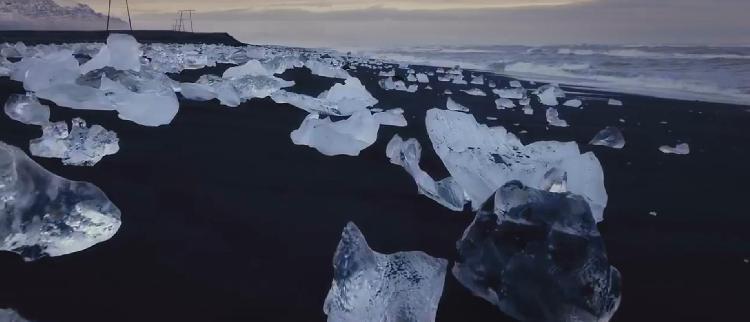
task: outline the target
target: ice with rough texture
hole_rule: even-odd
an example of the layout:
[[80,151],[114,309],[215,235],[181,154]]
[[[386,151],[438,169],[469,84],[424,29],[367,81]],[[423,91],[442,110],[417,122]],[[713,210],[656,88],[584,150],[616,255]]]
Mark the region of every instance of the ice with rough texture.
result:
[[392,90],[408,92],[413,93],[417,92],[419,86],[415,84],[410,85],[407,87],[405,83],[401,80],[395,81],[390,77],[379,81],[379,85],[386,90]]
[[548,85],[544,85],[534,92],[534,93],[542,104],[548,106],[556,106],[559,104],[557,99],[558,97],[556,94],[557,88],[553,86]]
[[522,86],[522,84],[518,81],[514,80],[509,82],[509,86],[515,88],[521,88]]
[[318,98],[335,106],[341,115],[351,115],[356,112],[361,111],[378,103],[378,100],[373,97],[367,90],[358,78],[352,77],[346,79],[344,84],[337,83],[329,90],[321,94]]
[[259,60],[250,60],[242,65],[231,67],[226,70],[221,77],[228,79],[236,78],[240,78],[246,76],[273,76],[273,72],[268,70]]
[[332,65],[316,60],[309,60],[305,62],[304,66],[311,70],[311,73],[318,76],[330,78],[346,79],[353,78],[350,74],[344,70],[338,67],[330,66]]
[[5,322],[30,322],[30,321],[24,318],[19,314],[13,310],[9,309],[0,309],[0,321]]
[[438,306],[443,290],[448,260],[432,257],[422,252],[400,252],[392,254],[381,254],[372,250],[356,225],[350,222],[344,229],[333,259],[334,277],[331,288],[326,297],[323,309],[330,322],[430,322],[435,320]]
[[428,75],[423,73],[417,73],[416,76],[417,82],[425,84],[430,83]]
[[18,148],[0,142],[0,250],[15,252],[29,262],[46,256],[60,256],[80,251],[111,238],[121,226],[120,211],[101,190],[92,184],[84,182],[76,182],[54,175],[37,164]]
[[502,185],[513,180],[518,180],[531,187],[547,190],[553,188],[550,182],[550,175],[556,173],[567,174],[567,191],[584,196],[589,203],[597,221],[602,221],[607,198],[602,167],[595,155],[590,152],[581,154],[578,145],[574,142],[541,141],[525,145],[514,135],[501,127],[489,127],[478,123],[471,114],[435,109],[427,111],[426,122],[427,131],[434,149],[454,179],[468,193],[474,209],[478,209]]
[[471,88],[473,89],[465,90],[460,90],[463,92],[469,95],[476,96],[481,96],[483,97],[488,95],[482,90],[478,88]]
[[470,83],[472,84],[479,85],[484,85],[485,81],[484,77],[483,75],[479,75],[474,77],[473,77]]
[[371,114],[369,110],[362,110],[352,114],[348,119],[334,122],[327,118],[321,119],[318,114],[311,114],[306,117],[298,129],[293,131],[290,136],[294,144],[299,145],[305,145],[314,148],[323,154],[329,156],[342,155],[357,156],[364,149],[373,144],[376,140],[380,124]]
[[493,92],[501,98],[512,99],[522,99],[526,98],[526,90],[522,88],[512,88],[510,89],[493,89]]
[[448,97],[447,100],[446,107],[448,110],[455,111],[465,112],[467,113],[471,111],[466,107],[456,102],[450,97]]
[[131,70],[137,72],[141,71],[141,57],[143,53],[140,48],[140,45],[132,35],[120,34],[110,34],[107,39],[107,44],[101,47],[99,52],[87,62],[80,67],[81,74],[85,74],[94,70],[101,69],[108,66],[118,70]]
[[409,124],[403,115],[403,113],[398,113],[395,111],[390,110],[388,111],[380,112],[373,114],[373,117],[379,124],[388,126],[405,127]]
[[617,127],[609,126],[596,134],[589,144],[593,145],[604,146],[617,149],[622,149],[625,145],[625,139],[621,131]]
[[437,182],[419,166],[422,148],[419,142],[415,139],[409,139],[405,141],[398,135],[394,135],[386,148],[386,155],[390,160],[391,163],[401,166],[414,178],[418,188],[418,192],[430,198],[449,209],[456,211],[463,211],[465,205],[468,201],[465,192],[456,182],[452,177],[449,177]]
[[659,150],[664,153],[667,154],[688,155],[690,152],[690,148],[688,144],[686,143],[682,143],[673,147],[665,145],[660,147]]
[[54,158],[58,158],[62,159],[63,164],[79,166],[92,166],[99,162],[104,156],[116,154],[119,150],[119,140],[116,133],[112,131],[108,131],[99,125],[94,125],[88,128],[85,121],[79,118],[74,118],[69,132],[66,122],[49,123],[42,126],[43,134],[41,138],[35,139],[30,141],[29,149],[31,154],[39,157]]
[[559,112],[553,107],[549,107],[546,111],[546,119],[549,125],[559,127],[568,127],[569,125],[566,121],[559,118]]
[[216,91],[210,86],[204,84],[192,83],[181,83],[181,92],[182,96],[189,100],[200,101],[207,101],[218,98]]
[[516,106],[514,102],[512,100],[504,98],[498,98],[495,102],[496,106],[498,109],[515,108]]
[[50,115],[50,111],[49,107],[40,103],[35,97],[31,95],[14,94],[9,96],[5,104],[4,109],[5,113],[12,119],[25,124],[36,125],[42,125],[49,122]]
[[520,321],[560,321],[571,322],[588,321],[597,322],[610,320],[619,307],[621,296],[621,279],[619,271],[609,264],[604,243],[588,205],[582,197],[567,193],[553,193],[525,187],[520,182],[512,181],[500,188],[496,195],[496,213],[480,211],[457,244],[459,259],[451,271],[457,280],[474,294],[497,306],[502,311]]
[[78,61],[74,58],[72,50],[60,50],[49,53],[31,57],[26,57],[17,63],[13,64],[10,76],[12,80],[22,82],[25,90],[34,92],[51,87],[55,85],[73,83],[80,76],[79,65]]

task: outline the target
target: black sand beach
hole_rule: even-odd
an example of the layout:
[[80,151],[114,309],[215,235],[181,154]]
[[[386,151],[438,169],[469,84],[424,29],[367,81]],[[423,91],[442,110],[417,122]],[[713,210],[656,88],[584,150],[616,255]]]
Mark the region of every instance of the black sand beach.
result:
[[[415,93],[386,92],[377,85],[378,77],[371,71],[354,72],[384,108],[403,107],[410,125],[406,128],[382,127],[377,142],[358,157],[326,157],[311,148],[293,145],[288,134],[299,126],[306,113],[292,106],[257,98],[234,109],[211,102],[180,101],[180,112],[171,124],[153,129],[117,119],[116,113],[52,108],[53,121],[79,117],[118,133],[121,151],[91,168],[63,166],[59,160],[33,158],[44,167],[63,177],[95,183],[123,212],[123,226],[113,239],[76,254],[26,263],[14,254],[0,253],[0,307],[13,308],[31,320],[43,322],[206,321],[325,321],[322,306],[332,278],[332,257],[344,225],[351,220],[361,228],[372,248],[383,253],[417,249],[453,261],[456,257],[455,244],[472,218],[472,212],[455,213],[418,194],[413,179],[401,168],[388,163],[384,148],[394,134],[417,138],[424,147],[422,167],[436,178],[448,175],[427,139],[423,118],[428,108],[445,106],[444,88],[451,88],[457,101],[469,107],[481,123],[504,126],[528,143],[540,140],[577,141],[585,151],[594,151],[603,165],[609,202],[601,228],[610,261],[623,274],[622,304],[613,321],[730,321],[745,315],[750,267],[744,260],[750,257],[750,215],[747,208],[750,156],[750,107],[681,101],[590,91],[576,96],[590,97],[581,109],[559,107],[560,115],[572,125],[568,128],[547,128],[543,108],[535,102],[535,116],[525,116],[520,109],[497,111],[492,97],[475,97],[459,92],[460,86],[444,83],[431,83],[435,90]],[[513,321],[484,300],[473,296],[448,273],[437,321]],[[0,140],[28,151],[28,141],[40,135],[38,128],[13,121],[0,116]],[[283,78],[296,81],[295,92],[315,95],[330,87],[334,80],[311,75],[305,68],[285,72]],[[628,143],[622,151],[585,145],[599,130],[610,125],[620,126]],[[659,145],[688,142],[693,152],[685,157],[659,153]],[[0,103],[10,94],[23,92],[22,86],[5,78],[0,79]],[[625,107],[607,106],[606,98],[623,100]],[[504,86],[508,80],[500,76],[486,76]],[[498,121],[486,121],[485,116],[498,116]]]

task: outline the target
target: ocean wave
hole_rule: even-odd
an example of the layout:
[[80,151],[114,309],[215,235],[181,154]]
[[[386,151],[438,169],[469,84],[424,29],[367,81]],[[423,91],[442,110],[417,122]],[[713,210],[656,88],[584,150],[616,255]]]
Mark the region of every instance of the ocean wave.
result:
[[625,58],[665,59],[693,59],[698,60],[721,59],[750,59],[750,55],[732,54],[718,54],[678,53],[680,52],[671,53],[650,51],[646,51],[639,49],[619,49],[601,50],[581,49],[559,48],[556,53],[563,55],[577,55],[586,56],[597,55],[618,57]]

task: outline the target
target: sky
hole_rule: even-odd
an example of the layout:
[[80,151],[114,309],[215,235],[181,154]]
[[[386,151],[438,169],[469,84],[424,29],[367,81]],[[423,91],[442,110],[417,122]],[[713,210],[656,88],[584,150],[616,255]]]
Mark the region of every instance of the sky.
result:
[[[194,24],[196,31],[226,31],[242,41],[250,43],[342,48],[374,48],[431,45],[488,45],[519,44],[523,45],[588,44],[750,45],[750,0],[398,0],[365,1],[360,0],[129,0],[135,29],[169,29],[174,22],[177,9],[195,9]],[[106,12],[107,0],[79,0],[99,11]],[[124,16],[124,0],[113,0],[113,14]]]

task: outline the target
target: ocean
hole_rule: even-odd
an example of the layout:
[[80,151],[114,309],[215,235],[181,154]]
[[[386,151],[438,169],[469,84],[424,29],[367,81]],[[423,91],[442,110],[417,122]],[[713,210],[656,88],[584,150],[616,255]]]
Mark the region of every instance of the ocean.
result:
[[378,58],[394,62],[449,67],[458,65],[464,68],[493,72],[529,80],[559,83],[626,93],[677,99],[736,104],[750,105],[750,47],[662,46],[624,46],[578,45],[574,46],[472,46],[468,47],[452,46],[433,46],[390,49],[356,49],[352,54]]

